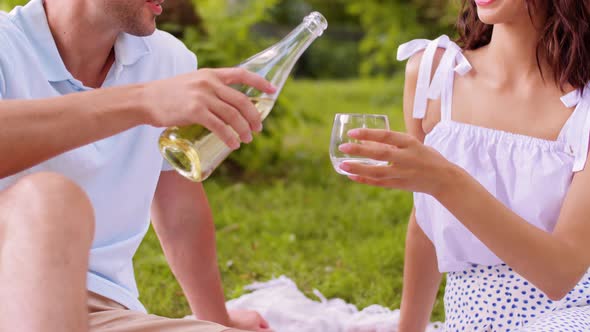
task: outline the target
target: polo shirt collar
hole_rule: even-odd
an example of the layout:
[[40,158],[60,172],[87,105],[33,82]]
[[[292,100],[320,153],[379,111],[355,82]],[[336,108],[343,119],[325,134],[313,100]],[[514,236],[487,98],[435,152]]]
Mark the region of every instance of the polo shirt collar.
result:
[[118,37],[116,41],[114,46],[115,52],[115,57],[117,62],[125,66],[132,66],[142,58],[152,52],[144,37],[139,37],[135,36],[125,33],[121,33]]
[[[32,0],[22,8],[22,12],[14,18],[15,23],[20,26],[23,31],[26,35],[31,40],[31,44],[38,56],[47,80],[51,82],[57,82],[74,79],[70,72],[66,68],[60,55],[50,30],[42,0]],[[151,51],[144,38],[130,35],[122,32],[118,37],[114,45],[115,53],[115,65],[131,66],[150,53]]]

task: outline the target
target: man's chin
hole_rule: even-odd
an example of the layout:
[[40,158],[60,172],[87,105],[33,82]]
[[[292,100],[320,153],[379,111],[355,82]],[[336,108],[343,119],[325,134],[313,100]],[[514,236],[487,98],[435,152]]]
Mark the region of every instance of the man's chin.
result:
[[157,27],[154,20],[154,23],[150,25],[145,25],[141,27],[136,27],[135,29],[131,29],[125,32],[129,34],[138,37],[146,37],[151,35],[156,31]]

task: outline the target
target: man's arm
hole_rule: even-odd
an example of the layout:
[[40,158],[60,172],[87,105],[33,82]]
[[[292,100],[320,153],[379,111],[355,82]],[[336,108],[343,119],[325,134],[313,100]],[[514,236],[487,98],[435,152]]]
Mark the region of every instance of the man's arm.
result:
[[230,147],[237,148],[241,142],[250,142],[251,130],[261,130],[260,114],[246,96],[228,85],[235,84],[245,84],[268,93],[274,93],[275,89],[262,77],[238,68],[225,69],[204,69],[169,79],[139,85],[95,90],[47,99],[33,100],[0,100],[0,178],[14,174],[67,151],[113,135],[138,125],[145,124],[161,127],[188,125],[197,123],[206,127],[221,138]]
[[226,309],[220,274],[217,262],[215,231],[212,215],[206,195],[202,185],[188,181],[174,171],[168,171],[161,174],[152,206],[152,222],[171,268],[185,293],[193,313],[200,319],[216,322],[226,326],[256,331],[266,331],[267,324],[258,314],[251,312],[240,312],[229,316]]
[[97,90],[48,99],[30,100],[0,100],[0,157],[2,161],[0,165],[0,178],[14,174],[67,151],[110,136],[138,125],[147,122],[147,112],[135,103],[141,96],[141,86],[129,86],[122,88]]
[[161,174],[152,206],[152,222],[170,266],[186,294],[189,303],[193,312],[198,318],[217,322],[224,325],[229,324],[217,261],[215,238],[215,232],[212,215],[205,192],[201,184],[188,181],[175,172],[171,171]]

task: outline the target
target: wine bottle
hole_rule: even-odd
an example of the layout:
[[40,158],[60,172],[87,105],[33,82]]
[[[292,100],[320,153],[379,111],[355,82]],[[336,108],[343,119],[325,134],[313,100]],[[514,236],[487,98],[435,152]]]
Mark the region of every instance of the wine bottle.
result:
[[[264,120],[272,109],[289,75],[297,61],[314,40],[322,35],[327,26],[327,20],[319,12],[313,12],[304,18],[303,22],[283,39],[274,45],[242,62],[239,66],[260,75],[269,81],[278,89],[271,95],[267,94],[248,86],[233,86],[238,90],[244,93],[252,101]],[[192,125],[183,127],[172,127],[165,130],[161,135],[159,141],[160,150],[165,159],[182,175],[190,180],[199,182],[207,179],[210,175],[232,151],[228,146],[214,134],[201,125]]]

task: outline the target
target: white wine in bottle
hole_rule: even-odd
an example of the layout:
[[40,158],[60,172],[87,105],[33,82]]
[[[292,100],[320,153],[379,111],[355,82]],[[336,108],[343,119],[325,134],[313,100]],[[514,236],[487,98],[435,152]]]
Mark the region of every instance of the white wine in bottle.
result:
[[[207,178],[213,171],[227,156],[228,147],[219,138],[204,127],[200,125],[193,125],[182,127],[172,127],[167,129],[161,136],[159,142],[161,151],[170,164],[181,174],[187,178],[196,181],[201,181]],[[264,118],[269,114],[275,102],[272,98],[251,98],[251,100]]]
[[[263,121],[272,109],[289,75],[297,61],[314,40],[320,36],[327,27],[327,21],[319,12],[313,12],[306,17],[301,24],[282,40],[276,44],[243,62],[239,66],[262,76],[276,87],[277,91],[273,95],[266,94],[247,86],[240,86],[234,87],[248,96],[261,114]],[[192,125],[183,127],[171,127],[164,131],[160,137],[159,142],[160,151],[164,157],[180,174],[193,181],[205,181],[211,174],[232,151],[225,143],[207,129],[200,125]]]

